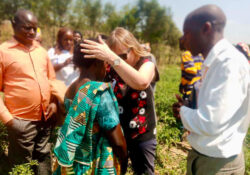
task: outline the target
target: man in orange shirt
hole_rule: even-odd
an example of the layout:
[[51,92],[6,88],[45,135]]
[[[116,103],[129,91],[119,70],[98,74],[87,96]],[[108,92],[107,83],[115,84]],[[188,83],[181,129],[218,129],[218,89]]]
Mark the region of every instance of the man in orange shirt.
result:
[[0,91],[4,91],[4,103],[1,97],[0,100],[0,119],[6,126],[8,130],[9,140],[9,146],[8,155],[11,166],[24,163],[34,159],[38,160],[39,164],[36,174],[48,175],[51,174],[50,169],[50,150],[48,142],[52,128],[52,121],[51,117],[57,110],[55,103],[50,103],[51,91],[50,83],[49,82],[55,79],[55,73],[47,55],[47,51],[43,48],[34,40],[36,35],[37,27],[37,19],[31,12],[24,10],[19,10],[15,15],[12,24],[14,31],[14,38],[0,45]]

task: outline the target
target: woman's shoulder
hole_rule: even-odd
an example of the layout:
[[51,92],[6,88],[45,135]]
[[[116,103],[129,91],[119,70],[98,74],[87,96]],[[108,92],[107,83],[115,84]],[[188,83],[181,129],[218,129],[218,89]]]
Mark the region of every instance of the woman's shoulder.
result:
[[155,81],[159,81],[160,77],[159,76],[159,71],[158,71],[156,59],[154,55],[150,53],[148,56],[140,57],[140,59],[137,64],[138,65],[136,65],[138,69],[144,64],[150,62],[154,64],[155,74],[155,76],[153,80],[153,81],[157,82]]
[[97,93],[99,91],[105,91],[107,89],[111,88],[111,87],[110,83],[105,82],[93,81],[88,81],[79,88],[79,91],[83,91],[85,92],[90,91],[88,90],[95,92],[93,93]]
[[139,58],[138,62],[136,63],[135,68],[138,70],[143,64],[148,63],[153,63],[156,67],[156,61],[153,55],[149,54],[148,56],[144,56]]
[[150,55],[141,57],[139,61],[143,62],[141,63],[151,62],[155,64],[156,64],[156,60],[154,56],[155,55],[149,54]]

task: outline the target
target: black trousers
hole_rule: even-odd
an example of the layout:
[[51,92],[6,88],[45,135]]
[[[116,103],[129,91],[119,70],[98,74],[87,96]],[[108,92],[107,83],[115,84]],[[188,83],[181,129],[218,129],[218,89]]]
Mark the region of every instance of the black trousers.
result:
[[17,165],[29,162],[31,160],[37,160],[39,164],[35,169],[35,174],[40,175],[51,175],[51,166],[50,147],[50,143],[48,143],[52,132],[53,124],[52,119],[45,121],[44,120],[38,121],[31,121],[15,118],[12,126],[8,128],[8,136],[9,140],[8,157],[10,166],[13,167]]
[[133,170],[135,175],[154,175],[154,166],[155,156],[156,146],[157,142],[156,139],[152,139],[147,141],[139,143],[128,143],[128,147],[129,155],[132,165]]

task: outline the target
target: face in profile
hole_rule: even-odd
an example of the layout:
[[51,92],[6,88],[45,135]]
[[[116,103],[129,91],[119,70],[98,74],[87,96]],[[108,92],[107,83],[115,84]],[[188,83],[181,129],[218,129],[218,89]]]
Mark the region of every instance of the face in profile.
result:
[[61,41],[61,44],[64,50],[71,50],[73,46],[73,33],[71,31],[67,31],[63,36],[60,41]]
[[136,62],[135,58],[136,59],[135,55],[133,51],[133,48],[127,48],[126,46],[122,45],[118,45],[114,48],[114,52],[122,59],[127,63],[132,66],[134,66],[134,62],[135,64]]
[[201,53],[201,46],[202,48],[201,39],[201,32],[195,25],[188,21],[185,21],[184,26],[183,32],[184,30],[184,35],[182,36],[183,44],[183,45],[185,49],[190,51],[191,52],[193,56],[195,56]]

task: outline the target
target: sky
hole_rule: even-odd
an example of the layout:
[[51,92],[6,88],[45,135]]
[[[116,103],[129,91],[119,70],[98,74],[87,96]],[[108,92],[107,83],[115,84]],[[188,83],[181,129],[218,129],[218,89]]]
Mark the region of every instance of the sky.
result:
[[[235,44],[239,42],[244,42],[250,44],[250,0],[158,0],[160,5],[166,7],[170,7],[173,16],[173,20],[178,28],[182,32],[183,23],[186,16],[188,14],[195,9],[203,5],[210,4],[214,4],[219,6],[225,13],[227,18],[227,22],[224,35],[229,41]],[[124,5],[129,5],[134,6],[137,1],[135,0],[102,0],[103,3],[109,2],[113,4],[118,9],[116,10],[121,10]]]

